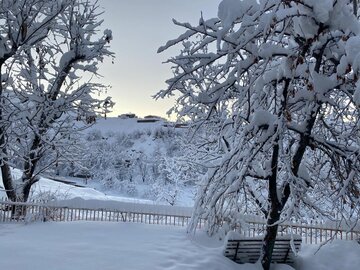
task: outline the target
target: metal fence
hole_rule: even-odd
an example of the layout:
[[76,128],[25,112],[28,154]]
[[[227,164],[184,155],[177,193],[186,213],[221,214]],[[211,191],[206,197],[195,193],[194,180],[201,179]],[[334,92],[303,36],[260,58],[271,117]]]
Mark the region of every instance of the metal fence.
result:
[[[360,231],[353,228],[346,229],[339,225],[333,224],[335,225],[331,226],[324,224],[300,224],[285,222],[279,224],[278,231],[278,236],[290,235],[294,235],[299,236],[303,239],[303,243],[310,244],[318,244],[323,243],[329,241],[333,239],[350,240],[360,240]],[[258,221],[246,221],[245,224],[247,225],[239,225],[239,229],[237,229],[242,235],[248,237],[252,237],[263,236],[265,232],[266,228],[266,220],[261,221],[257,220]]]
[[[52,206],[45,203],[35,201],[23,202],[13,202],[6,199],[0,199],[0,222],[6,223],[13,222],[50,221],[56,221],[60,222],[69,221],[98,221],[121,222],[133,222],[151,224],[181,226],[186,226],[189,224],[191,216],[187,215],[165,214],[161,211],[162,213],[138,211],[120,210],[80,208],[72,207],[62,207]],[[198,225],[199,229],[204,226],[205,220],[201,219]]]
[[[60,222],[73,221],[97,221],[120,222],[132,222],[150,224],[168,225],[177,226],[188,226],[191,218],[190,214],[174,214],[170,206],[168,213],[163,207],[157,212],[156,207],[152,207],[151,212],[147,211],[140,207],[133,205],[132,210],[127,209],[123,210],[112,210],[103,208],[97,209],[69,207],[63,206],[55,206],[43,201],[13,202],[6,199],[0,199],[0,222],[4,223],[42,221],[56,221]],[[336,224],[332,226],[321,224],[299,224],[286,222],[279,224],[278,234],[279,236],[292,234],[301,236],[304,243],[317,244],[333,239],[356,240],[360,239],[360,231],[353,228],[346,229]],[[266,228],[266,221],[260,218],[248,217],[244,216],[244,223],[238,225],[236,229],[242,235],[248,237],[255,237],[264,235]],[[198,228],[204,227],[206,219],[199,219]]]

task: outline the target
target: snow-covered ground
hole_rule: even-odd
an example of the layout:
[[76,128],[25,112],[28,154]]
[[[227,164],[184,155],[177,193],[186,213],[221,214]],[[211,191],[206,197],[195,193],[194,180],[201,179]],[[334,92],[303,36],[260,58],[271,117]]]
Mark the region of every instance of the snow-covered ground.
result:
[[[49,203],[59,206],[72,207],[80,208],[103,209],[138,211],[178,215],[191,215],[192,209],[188,204],[192,202],[189,198],[183,205],[171,206],[167,204],[163,204],[150,200],[128,197],[117,195],[109,195],[90,187],[79,187],[59,182],[43,177],[41,177],[39,182],[36,183],[33,187],[30,195],[30,199],[38,200],[53,201]],[[15,169],[11,171],[15,178],[19,178],[21,174],[20,170]],[[0,189],[0,198],[5,198],[6,196],[4,189]],[[74,178],[70,179],[75,181]]]
[[[120,196],[116,196],[108,195],[102,192],[90,187],[79,187],[54,181],[45,177],[41,177],[39,182],[38,182],[33,186],[31,191],[30,198],[37,199],[44,199],[55,198],[61,200],[68,200],[76,198],[81,198],[85,200],[113,201],[115,201],[141,203],[154,204],[154,202],[149,200],[140,199]],[[21,172],[15,168],[12,172],[13,177],[18,178],[21,176]],[[0,199],[6,197],[6,194],[3,188],[0,188]],[[0,176],[0,187],[2,183],[1,174]]]
[[33,189],[32,197],[37,198],[43,196],[52,196],[58,199],[65,200],[77,198],[81,198],[85,200],[94,200],[107,201],[109,200],[114,201],[130,202],[141,203],[146,203],[153,204],[154,202],[149,200],[134,198],[120,196],[116,196],[108,195],[102,192],[90,187],[78,187],[58,182],[42,177],[38,183],[36,183]]
[[360,269],[360,244],[355,241],[350,241],[334,240],[334,241],[324,246],[319,249],[319,245],[303,245],[302,250],[299,255],[298,262],[298,267],[295,269],[304,270],[356,270]]
[[[35,223],[27,225],[0,224],[0,250],[1,256],[0,269],[25,270],[49,270],[74,270],[100,270],[122,269],[131,270],[158,270],[162,269],[179,270],[262,270],[259,264],[253,265],[249,264],[239,265],[222,256],[222,243],[208,237],[202,232],[191,238],[186,233],[184,228],[165,226],[130,223],[81,222],[70,222],[66,223]],[[304,246],[299,255],[297,270],[356,270],[360,264],[360,245],[355,242],[337,241],[324,247],[314,256],[317,246]],[[288,270],[293,268],[286,265],[273,266],[273,270]]]

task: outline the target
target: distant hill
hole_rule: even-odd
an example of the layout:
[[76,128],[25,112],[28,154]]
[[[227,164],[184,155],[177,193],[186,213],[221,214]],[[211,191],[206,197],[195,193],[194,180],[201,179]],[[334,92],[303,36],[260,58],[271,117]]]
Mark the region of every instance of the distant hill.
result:
[[[66,177],[81,177],[89,185],[107,193],[152,200],[172,204],[192,204],[194,184],[203,173],[193,162],[187,162],[189,155],[188,149],[190,145],[185,140],[186,130],[183,125],[178,126],[159,117],[151,115],[145,118],[127,117],[114,117],[97,119],[91,127],[83,131],[83,136],[79,142],[79,152],[74,152],[73,158],[77,162],[67,162],[60,163],[50,173]],[[192,190],[186,193],[185,190]]]
[[118,133],[127,134],[131,133],[135,131],[142,131],[155,130],[156,128],[163,127],[166,122],[164,120],[160,120],[152,122],[139,122],[140,118],[131,118],[111,117],[105,118],[101,118],[97,119],[93,126],[88,129],[87,132],[93,130],[99,130],[103,133],[112,132]]

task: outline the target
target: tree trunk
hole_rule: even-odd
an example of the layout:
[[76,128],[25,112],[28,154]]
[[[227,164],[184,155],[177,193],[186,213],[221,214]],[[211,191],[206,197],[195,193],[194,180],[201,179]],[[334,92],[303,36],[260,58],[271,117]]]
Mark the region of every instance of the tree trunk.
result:
[[352,0],[353,4],[353,12],[356,17],[357,17],[358,13],[358,0]]
[[[3,123],[1,123],[0,130],[0,166],[3,183],[7,196],[10,200],[15,201],[16,199],[16,191],[13,184],[12,177],[10,169],[10,167],[8,164],[8,155],[6,143],[6,136],[5,127]],[[3,95],[2,72],[2,67],[6,59],[1,57],[0,62],[0,117],[0,122],[3,122],[4,119],[3,114],[3,110],[2,106],[3,102]]]
[[274,247],[278,229],[278,225],[275,223],[278,222],[280,218],[280,214],[281,210],[280,210],[279,206],[275,207],[272,207],[271,212],[270,210],[269,217],[267,223],[265,236],[264,239],[262,249],[262,255],[261,262],[264,270],[269,270],[271,265],[272,255]]
[[[17,202],[27,202],[30,192],[32,185],[38,181],[38,179],[32,180],[28,180],[22,179],[23,183],[21,187],[21,190],[18,191],[14,200],[12,199],[10,200]],[[26,215],[26,207],[25,207],[21,205],[16,205],[16,206],[12,208],[12,219],[18,220],[20,219],[24,219]]]
[[1,162],[3,163],[1,166],[1,172],[3,183],[7,197],[12,201],[16,201],[17,199],[16,191],[13,184],[12,179],[10,168],[8,164],[6,162],[8,161],[4,158],[2,158]]
[[261,262],[264,270],[269,270],[271,265],[272,255],[274,247],[277,234],[278,225],[273,225],[278,222],[280,218],[282,207],[281,203],[278,198],[277,180],[277,176],[279,153],[279,137],[276,138],[276,143],[273,148],[271,164],[271,175],[268,181],[268,189],[269,191],[268,196],[268,200],[270,204],[268,217],[267,218],[267,222],[266,231],[263,243],[262,250]]
[[30,192],[32,185],[39,181],[39,177],[33,177],[29,179],[30,178],[24,178],[24,175],[22,179],[23,184],[22,188],[21,193],[22,198],[21,198],[23,202],[25,202],[27,201],[30,194]]

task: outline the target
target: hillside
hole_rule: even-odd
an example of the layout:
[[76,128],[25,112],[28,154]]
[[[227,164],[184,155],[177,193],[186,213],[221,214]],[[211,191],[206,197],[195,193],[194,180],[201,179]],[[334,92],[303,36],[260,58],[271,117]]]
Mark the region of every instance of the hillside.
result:
[[50,173],[66,177],[81,178],[80,183],[113,195],[139,198],[172,205],[178,204],[185,205],[192,205],[195,191],[194,184],[200,176],[201,169],[191,164],[190,157],[186,151],[189,146],[186,140],[186,128],[176,128],[175,125],[157,117],[140,119],[136,118],[118,118],[98,119],[90,128],[84,131],[79,145],[81,150],[73,155],[78,157],[78,162],[71,163],[67,162],[61,164]]
[[105,118],[101,118],[97,119],[93,126],[85,131],[87,133],[95,130],[99,130],[104,134],[111,133],[115,133],[128,134],[139,131],[143,132],[152,131],[164,125],[164,121],[159,119],[159,121],[153,122],[142,122],[143,118],[132,118],[110,117]]
[[[121,200],[125,198],[145,200],[149,202],[167,204],[192,206],[195,192],[194,183],[199,176],[194,167],[188,163],[184,151],[187,147],[185,140],[185,129],[177,128],[162,119],[152,118],[141,119],[135,118],[118,118],[98,119],[92,126],[82,132],[82,136],[78,141],[77,150],[71,153],[71,160],[67,159],[59,162],[42,174],[40,181],[33,188],[33,196],[52,196],[64,198],[82,197],[86,199],[106,199],[107,194],[113,200],[120,196]],[[73,190],[74,187],[58,182],[54,183],[50,178],[57,179],[61,181],[69,181],[87,188]],[[19,179],[21,175],[20,171],[15,169],[13,173],[15,179]]]

